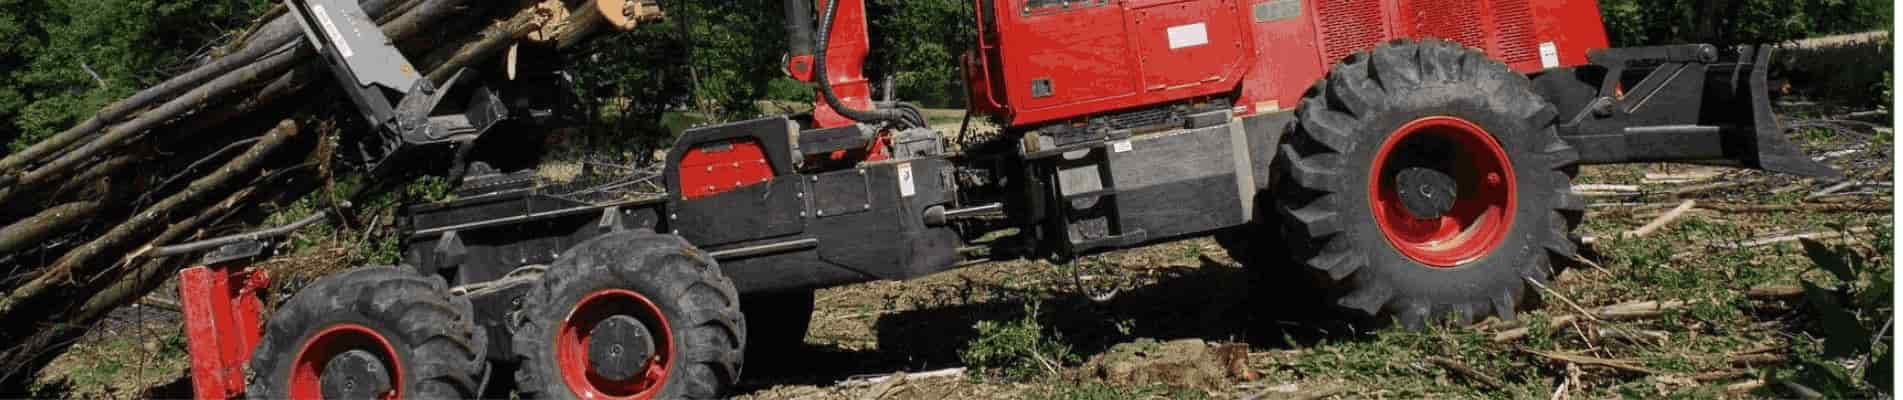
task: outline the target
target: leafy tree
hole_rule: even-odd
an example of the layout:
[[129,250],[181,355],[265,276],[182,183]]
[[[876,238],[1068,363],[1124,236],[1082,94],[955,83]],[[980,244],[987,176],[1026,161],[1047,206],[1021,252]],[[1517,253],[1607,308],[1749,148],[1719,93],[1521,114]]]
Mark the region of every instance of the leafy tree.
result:
[[[780,0],[737,0],[714,2],[674,2],[669,10],[670,18],[683,18],[669,23],[686,25],[684,39],[690,47],[688,54],[689,73],[695,82],[694,89],[695,109],[711,114],[718,119],[732,119],[750,116],[758,112],[754,105],[755,100],[768,99],[768,94],[775,92],[775,80],[786,80],[782,67],[786,49],[783,22],[784,18]],[[778,90],[781,95],[793,95],[789,90]]]
[[0,136],[9,139],[11,152],[68,127],[107,104],[187,69],[190,64],[209,56],[210,46],[223,36],[236,33],[274,2],[267,0],[0,0],[0,37],[10,38],[0,45],[0,60],[6,67],[0,74],[0,117],[5,117]]
[[1722,45],[1778,42],[1816,35],[1848,33],[1880,29],[1890,26],[1892,2],[1882,0],[1599,0],[1604,20],[1614,46],[1636,46],[1675,43],[1707,42]]
[[893,76],[897,97],[931,107],[947,107],[960,108],[964,106],[963,85],[959,57],[974,41],[973,11],[969,0],[870,0],[868,5],[873,52],[869,65],[873,77]]

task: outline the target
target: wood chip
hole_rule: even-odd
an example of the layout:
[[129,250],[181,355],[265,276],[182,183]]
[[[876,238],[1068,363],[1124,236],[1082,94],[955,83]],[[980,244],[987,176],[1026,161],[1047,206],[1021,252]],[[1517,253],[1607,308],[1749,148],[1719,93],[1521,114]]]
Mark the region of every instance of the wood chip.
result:
[[1741,393],[1755,390],[1764,386],[1765,382],[1762,380],[1752,380],[1735,383],[1725,386],[1725,391],[1731,393]]
[[1547,352],[1521,348],[1523,352],[1557,361],[1573,363],[1581,365],[1597,366],[1632,372],[1653,375],[1660,375],[1658,371],[1643,367],[1626,360],[1608,359],[1580,354],[1553,352]]
[[1496,378],[1480,372],[1466,365],[1450,359],[1436,356],[1428,356],[1426,361],[1446,369],[1491,389],[1503,389],[1505,385]]
[[1647,236],[1655,232],[1663,227],[1679,218],[1696,205],[1697,201],[1688,199],[1681,202],[1678,206],[1654,219],[1654,220],[1641,227],[1631,231],[1624,232],[1621,237],[1630,238],[1635,238]]
[[1802,297],[1804,291],[1802,287],[1795,285],[1766,284],[1753,287],[1747,290],[1746,295],[1747,298],[1758,300],[1788,300]]
[[1876,202],[1867,204],[1845,203],[1830,203],[1818,204],[1814,203],[1796,204],[1698,204],[1700,208],[1729,213],[1765,213],[1788,212],[1815,213],[1885,213],[1893,211],[1893,206],[1888,202]]
[[[1759,247],[1783,243],[1794,242],[1804,239],[1818,240],[1835,238],[1843,236],[1845,232],[1837,231],[1816,231],[1796,234],[1753,239],[1735,243],[1716,243],[1713,247],[1728,249],[1735,249]],[[1855,227],[1847,230],[1852,234],[1868,232],[1869,227]]]
[[840,382],[837,386],[845,387],[877,385],[894,380],[907,380],[926,379],[951,376],[958,376],[966,372],[966,368],[958,367],[915,373],[898,372],[893,374],[864,377],[856,377]]

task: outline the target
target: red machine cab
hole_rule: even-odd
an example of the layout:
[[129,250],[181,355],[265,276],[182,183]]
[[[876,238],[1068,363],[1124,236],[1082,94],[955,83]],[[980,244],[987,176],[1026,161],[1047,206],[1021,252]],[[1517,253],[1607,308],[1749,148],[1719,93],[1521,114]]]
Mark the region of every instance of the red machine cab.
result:
[[1480,49],[1520,72],[1586,64],[1586,50],[1609,46],[1596,3],[1587,1],[1533,0],[1110,0],[1084,1],[1042,0],[978,0],[979,45],[966,64],[977,109],[1005,116],[1011,126],[1026,126],[1121,110],[1240,92],[1234,105],[1237,115],[1290,109],[1309,86],[1339,59],[1397,37],[1437,37]]

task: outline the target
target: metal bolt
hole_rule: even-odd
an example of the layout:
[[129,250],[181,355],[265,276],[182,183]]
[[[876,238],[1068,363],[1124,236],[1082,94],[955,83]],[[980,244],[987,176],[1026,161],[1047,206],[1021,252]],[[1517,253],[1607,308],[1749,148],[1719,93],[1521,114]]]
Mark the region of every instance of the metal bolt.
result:
[[823,210],[819,210],[815,212],[817,216],[824,216],[825,214]]
[[670,219],[678,219],[678,214],[676,213],[670,213]]
[[1486,178],[1487,183],[1491,185],[1496,185],[1500,184],[1502,180],[1501,176],[1497,173],[1489,173]]
[[869,210],[871,207],[871,205],[869,204],[865,204],[863,208]]

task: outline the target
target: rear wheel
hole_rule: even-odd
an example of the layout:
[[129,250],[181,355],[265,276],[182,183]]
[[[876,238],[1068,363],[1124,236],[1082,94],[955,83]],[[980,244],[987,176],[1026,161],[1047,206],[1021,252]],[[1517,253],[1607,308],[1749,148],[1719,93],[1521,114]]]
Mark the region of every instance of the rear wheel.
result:
[[1532,92],[1528,79],[1480,53],[1449,42],[1431,40],[1423,42],[1397,41],[1347,58],[1306,94],[1297,111],[1298,125],[1278,156],[1276,195],[1291,255],[1330,286],[1336,304],[1384,323],[1394,319],[1412,328],[1443,317],[1463,324],[1493,315],[1511,320],[1528,289],[1527,279],[1544,283],[1553,276],[1555,261],[1569,259],[1576,250],[1567,235],[1583,214],[1583,201],[1571,193],[1566,169],[1577,159],[1576,152],[1556,136],[1554,107]]
[[739,378],[746,335],[736,289],[707,255],[676,236],[636,231],[608,234],[577,245],[552,265],[524,299],[523,310],[512,319],[515,349],[523,358],[516,377],[518,388],[525,397],[571,399],[718,399]]
[[1291,333],[1307,332],[1301,329],[1291,332],[1288,328],[1298,328],[1338,316],[1325,303],[1325,285],[1317,282],[1291,256],[1285,247],[1286,238],[1281,231],[1281,219],[1268,192],[1258,195],[1254,209],[1255,214],[1250,223],[1216,233],[1212,237],[1235,261],[1243,266],[1249,289],[1247,300],[1250,333],[1253,339],[1268,340],[1282,340]]
[[273,314],[250,364],[256,376],[247,392],[254,398],[282,399],[359,398],[404,399],[459,399],[475,397],[484,363],[480,350],[485,349],[484,335],[471,319],[471,305],[466,299],[448,296],[443,279],[393,267],[370,267],[351,270],[322,278],[301,290]]

